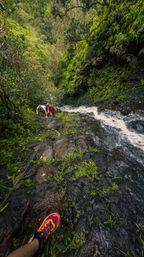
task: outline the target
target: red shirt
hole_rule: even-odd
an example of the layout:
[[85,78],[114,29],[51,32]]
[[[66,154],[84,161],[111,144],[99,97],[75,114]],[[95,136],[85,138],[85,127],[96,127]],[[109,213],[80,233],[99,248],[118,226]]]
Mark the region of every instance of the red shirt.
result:
[[52,105],[48,107],[49,114],[53,114],[54,112],[54,106]]

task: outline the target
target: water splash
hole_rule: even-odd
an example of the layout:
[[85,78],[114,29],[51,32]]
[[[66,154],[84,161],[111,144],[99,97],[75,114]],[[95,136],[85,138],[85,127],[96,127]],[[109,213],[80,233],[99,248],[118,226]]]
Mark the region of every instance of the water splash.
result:
[[74,107],[68,106],[64,106],[60,108],[61,110],[67,112],[84,114],[92,117],[97,120],[101,121],[101,126],[105,128],[111,135],[115,135],[115,142],[111,142],[110,148],[113,147],[121,146],[126,149],[129,150],[129,155],[139,162],[144,165],[144,135],[143,130],[140,134],[138,131],[132,131],[132,129],[128,125],[132,123],[130,122],[135,122],[136,125],[140,120],[144,125],[144,117],[142,117],[138,114],[130,113],[129,115],[125,116],[121,115],[120,112],[108,110],[106,110],[103,112],[98,112],[98,108],[96,107],[89,107],[83,106],[72,108]]

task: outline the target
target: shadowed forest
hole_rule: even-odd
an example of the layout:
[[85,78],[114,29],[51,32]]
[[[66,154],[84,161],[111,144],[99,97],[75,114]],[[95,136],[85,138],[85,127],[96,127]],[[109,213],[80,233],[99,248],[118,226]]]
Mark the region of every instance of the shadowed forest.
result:
[[[67,104],[74,106],[84,105],[89,106],[98,106],[100,110],[109,109],[113,111],[119,111],[124,115],[128,115],[132,112],[138,115],[137,111],[141,110],[143,117],[144,103],[144,0],[138,0],[36,0],[0,0],[0,152],[1,156],[0,187],[0,242],[2,246],[1,256],[6,256],[12,250],[25,243],[38,224],[39,214],[39,205],[43,216],[56,209],[61,213],[63,219],[61,232],[56,235],[57,243],[55,243],[55,234],[47,245],[42,256],[57,257],[68,257],[121,256],[139,257],[144,256],[144,226],[142,200],[144,181],[143,166],[139,163],[128,158],[123,150],[114,148],[112,151],[106,148],[111,140],[104,129],[94,120],[62,112],[59,108]],[[58,107],[55,115],[46,120],[42,113],[36,118],[35,111],[37,106],[48,102]],[[133,129],[137,128],[142,135],[144,131],[144,124],[141,120],[139,124],[133,124]],[[12,217],[19,215],[16,226],[14,218],[8,218],[11,212]],[[131,202],[128,211],[126,207],[127,200]],[[119,170],[113,175],[110,169]],[[134,200],[130,199],[130,195],[135,194]],[[7,230],[3,226],[4,221],[7,225]],[[31,225],[28,225],[31,219],[34,219]],[[120,232],[120,226],[126,229]],[[132,175],[125,177],[125,172]],[[102,237],[107,244],[102,244]],[[97,137],[94,142],[92,135]],[[109,162],[113,163],[114,167],[110,166]],[[46,201],[50,202],[46,208]],[[138,207],[137,198],[141,207]],[[99,213],[96,220],[93,218]],[[119,206],[116,210],[115,203]],[[51,201],[47,195],[51,195]],[[10,245],[6,250],[6,244]],[[95,231],[91,230],[94,225]]]

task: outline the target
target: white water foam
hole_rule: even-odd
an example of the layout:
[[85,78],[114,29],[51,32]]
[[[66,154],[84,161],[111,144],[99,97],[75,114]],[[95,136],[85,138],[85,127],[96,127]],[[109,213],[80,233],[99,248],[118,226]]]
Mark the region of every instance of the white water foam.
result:
[[120,113],[120,112],[115,111],[107,110],[104,112],[98,112],[98,108],[96,107],[89,107],[83,106],[72,108],[74,107],[68,106],[64,106],[60,108],[62,111],[74,113],[86,114],[92,116],[97,120],[101,121],[101,125],[104,127],[108,127],[107,126],[116,131],[117,131],[118,137],[117,147],[118,145],[120,146],[126,141],[135,147],[144,151],[144,135],[137,132],[130,131],[127,127],[126,124],[126,122],[136,121],[137,119],[140,120],[144,121],[144,118],[139,116],[139,115],[134,114],[130,114],[127,116],[122,116]]

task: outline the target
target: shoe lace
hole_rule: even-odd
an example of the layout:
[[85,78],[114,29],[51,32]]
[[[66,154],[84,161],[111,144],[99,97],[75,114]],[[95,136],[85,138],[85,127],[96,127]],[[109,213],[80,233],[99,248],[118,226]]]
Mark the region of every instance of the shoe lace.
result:
[[48,231],[49,232],[53,230],[53,224],[50,222],[45,231],[45,233],[46,235]]

